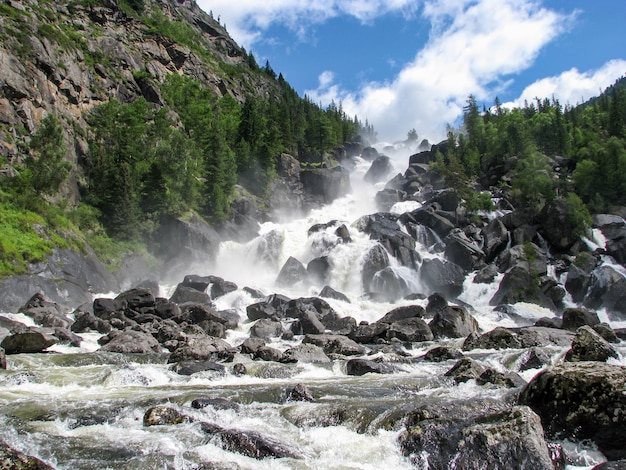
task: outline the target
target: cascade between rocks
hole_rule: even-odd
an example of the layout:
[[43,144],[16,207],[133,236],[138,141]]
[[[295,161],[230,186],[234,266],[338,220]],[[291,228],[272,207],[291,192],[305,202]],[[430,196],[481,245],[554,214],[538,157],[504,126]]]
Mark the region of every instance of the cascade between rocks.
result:
[[[172,272],[159,286],[97,296],[91,308],[53,315],[60,323],[45,324],[34,314],[53,307],[42,298],[21,312],[0,315],[7,368],[0,371],[0,442],[57,469],[125,468],[210,469],[307,469],[590,468],[607,460],[626,460],[623,428],[626,412],[624,327],[626,319],[603,309],[583,310],[566,292],[559,312],[534,303],[512,302],[510,296],[493,305],[506,274],[517,267],[516,261],[500,261],[510,269],[472,269],[472,250],[479,249],[460,236],[446,238],[434,223],[424,223],[420,201],[395,202],[382,212],[375,196],[386,184],[363,181],[371,162],[358,158],[351,176],[352,193],[297,219],[263,223],[258,237],[246,243],[223,242],[215,261],[199,260],[181,272]],[[44,353],[26,351],[25,333],[51,340]],[[548,262],[544,268],[557,284],[565,284],[565,275]],[[607,255],[603,264],[622,276],[624,268]],[[80,336],[62,344],[56,326]],[[606,241],[598,230],[588,243],[601,247]],[[551,406],[556,393],[568,403]],[[505,241],[510,258],[520,255]],[[506,213],[483,214],[493,221]],[[397,160],[398,172],[406,162]]]

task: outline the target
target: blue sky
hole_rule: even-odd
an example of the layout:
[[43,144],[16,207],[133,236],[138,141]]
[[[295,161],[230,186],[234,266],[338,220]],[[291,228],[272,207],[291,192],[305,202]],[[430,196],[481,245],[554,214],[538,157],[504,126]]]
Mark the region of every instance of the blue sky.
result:
[[305,94],[325,106],[332,101],[341,102],[345,111],[373,124],[381,141],[403,140],[410,129],[416,129],[420,137],[436,142],[445,136],[446,125],[457,123],[468,95],[474,94],[480,103],[490,106],[497,95],[502,103],[523,104],[524,100],[554,96],[564,103],[574,104],[595,95],[626,73],[626,1],[621,0],[197,0],[198,4],[218,18],[237,42],[253,53],[261,66],[268,60],[276,73],[281,73],[301,96]]

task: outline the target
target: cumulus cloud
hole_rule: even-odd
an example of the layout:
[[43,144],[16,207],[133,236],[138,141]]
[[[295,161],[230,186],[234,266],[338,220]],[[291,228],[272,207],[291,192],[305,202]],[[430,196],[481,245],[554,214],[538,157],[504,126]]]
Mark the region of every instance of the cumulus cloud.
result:
[[469,94],[473,94],[479,99],[491,99],[506,86],[507,77],[530,66],[544,46],[565,30],[569,17],[541,7],[533,0],[467,0],[463,2],[447,0],[434,0],[425,2],[422,14],[432,25],[428,42],[393,80],[387,83],[367,83],[357,93],[347,91],[327,80],[321,81],[318,89],[306,91],[308,95],[323,102],[329,99],[340,100],[348,113],[367,117],[374,125],[380,137],[392,140],[404,138],[409,129],[415,128],[421,136],[434,140],[444,137],[447,124],[453,124],[460,114]]
[[611,84],[619,77],[626,75],[626,60],[618,59],[608,62],[598,69],[580,72],[575,67],[556,76],[543,78],[527,86],[519,97],[515,101],[503,104],[508,107],[523,106],[525,101],[532,102],[537,98],[557,98],[562,105],[568,104],[573,105],[579,104],[598,94]]
[[401,12],[410,17],[416,13],[419,1],[415,0],[261,0],[197,0],[198,5],[207,12],[212,11],[217,16],[218,12],[222,23],[226,25],[231,36],[239,43],[248,48],[252,48],[256,42],[263,38],[262,32],[267,29],[271,23],[284,24],[302,37],[306,34],[307,29],[312,25],[319,24],[329,19],[342,15],[352,16],[365,23],[390,12]]

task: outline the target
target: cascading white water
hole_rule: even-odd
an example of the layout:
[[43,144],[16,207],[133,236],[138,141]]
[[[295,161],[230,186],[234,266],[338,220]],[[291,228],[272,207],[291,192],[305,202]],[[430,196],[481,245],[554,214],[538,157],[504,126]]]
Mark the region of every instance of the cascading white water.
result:
[[[323,364],[277,364],[237,357],[247,366],[248,374],[238,377],[228,367],[225,374],[202,372],[186,377],[171,371],[164,354],[144,357],[96,353],[98,334],[88,333],[81,349],[58,345],[51,349],[63,354],[23,354],[8,357],[9,369],[0,373],[0,438],[23,452],[39,456],[60,469],[120,468],[137,469],[155,468],[192,469],[210,461],[218,468],[267,469],[412,469],[409,460],[401,455],[397,440],[401,428],[381,426],[395,409],[474,399],[496,402],[505,398],[506,389],[479,386],[471,382],[454,386],[444,375],[455,361],[435,363],[406,360],[393,375],[347,376],[342,361]],[[357,167],[351,177],[354,192],[296,220],[263,224],[259,236],[248,243],[224,242],[215,262],[199,262],[185,274],[215,275],[236,283],[239,289],[214,300],[218,310],[233,309],[240,315],[240,328],[228,332],[227,341],[235,347],[248,337],[251,324],[247,319],[245,307],[256,301],[243,287],[252,287],[266,294],[281,293],[293,298],[316,295],[323,286],[305,282],[284,288],[275,284],[280,269],[291,255],[305,265],[316,257],[327,256],[331,270],[327,284],[348,296],[350,302],[326,299],[340,316],[351,316],[357,321],[374,322],[396,306],[417,303],[425,306],[426,301],[398,300],[394,303],[375,301],[364,295],[361,277],[363,254],[376,243],[352,224],[361,216],[377,212],[373,196],[382,185],[372,186],[361,181],[370,163],[357,159]],[[223,449],[200,429],[199,422],[214,422],[223,427],[257,431],[300,452],[301,459],[269,459],[260,461]],[[503,275],[488,284],[475,284],[469,274],[459,300],[468,304],[483,331],[498,326],[517,326],[523,318],[529,322],[554,313],[533,305],[516,304],[517,317],[505,317],[488,305]],[[196,421],[169,426],[143,427],[142,418],[149,406],[167,404],[180,410]],[[283,391],[297,383],[306,385],[317,399],[316,403],[281,401]],[[239,405],[239,409],[192,409],[189,402],[198,397],[225,398]],[[488,363],[499,371],[520,358],[520,350],[490,351]],[[309,227],[336,220],[348,227],[352,242],[339,244],[335,225],[308,236]],[[417,273],[392,260],[392,268],[419,292]],[[428,249],[437,239],[427,232],[417,248],[422,259],[443,256]],[[418,358],[435,344],[427,342],[413,345],[404,352],[410,359]],[[299,344],[301,337],[290,340],[276,338],[270,345],[282,350]],[[590,465],[602,458],[582,450],[579,465]],[[398,203],[391,209],[395,214],[416,209],[417,203]],[[20,321],[32,322],[22,315],[4,315]],[[468,356],[484,357],[485,351],[467,352]],[[528,370],[523,375],[528,381],[537,370]],[[448,344],[459,347],[462,340],[450,340]],[[173,286],[163,286],[164,292],[170,294]],[[555,357],[563,353],[563,349],[554,348]]]

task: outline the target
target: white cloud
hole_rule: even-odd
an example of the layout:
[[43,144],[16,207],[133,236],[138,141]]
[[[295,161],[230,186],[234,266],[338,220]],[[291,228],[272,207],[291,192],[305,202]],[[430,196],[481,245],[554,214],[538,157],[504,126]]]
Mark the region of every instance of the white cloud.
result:
[[423,14],[431,23],[431,34],[428,42],[417,54],[414,60],[409,64],[389,83],[366,83],[358,93],[348,92],[326,81],[316,90],[306,91],[313,99],[325,102],[330,98],[343,103],[343,107],[348,113],[368,118],[374,125],[380,137],[390,140],[403,139],[410,128],[416,128],[419,135],[434,140],[444,138],[446,124],[453,124],[460,114],[469,94],[473,94],[479,99],[491,99],[505,84],[506,76],[525,69],[533,62],[542,48],[564,30],[569,17],[540,7],[533,0],[467,0],[463,2],[448,0],[434,0],[425,2]]
[[626,60],[617,59],[608,62],[599,69],[581,72],[574,68],[552,77],[547,77],[537,81],[526,87],[518,99],[504,105],[510,107],[523,106],[525,100],[531,103],[537,98],[557,98],[562,105],[568,104],[575,105],[585,101],[591,97],[596,96],[620,77],[626,75]]
[[197,4],[204,10],[213,12],[215,17],[219,15],[221,23],[226,25],[231,36],[240,44],[249,49],[262,38],[262,32],[268,28],[272,23],[283,24],[293,30],[301,37],[305,35],[308,27],[341,15],[352,16],[363,22],[367,22],[387,13],[399,11],[410,17],[415,14],[419,5],[419,0],[233,0],[197,0]]

